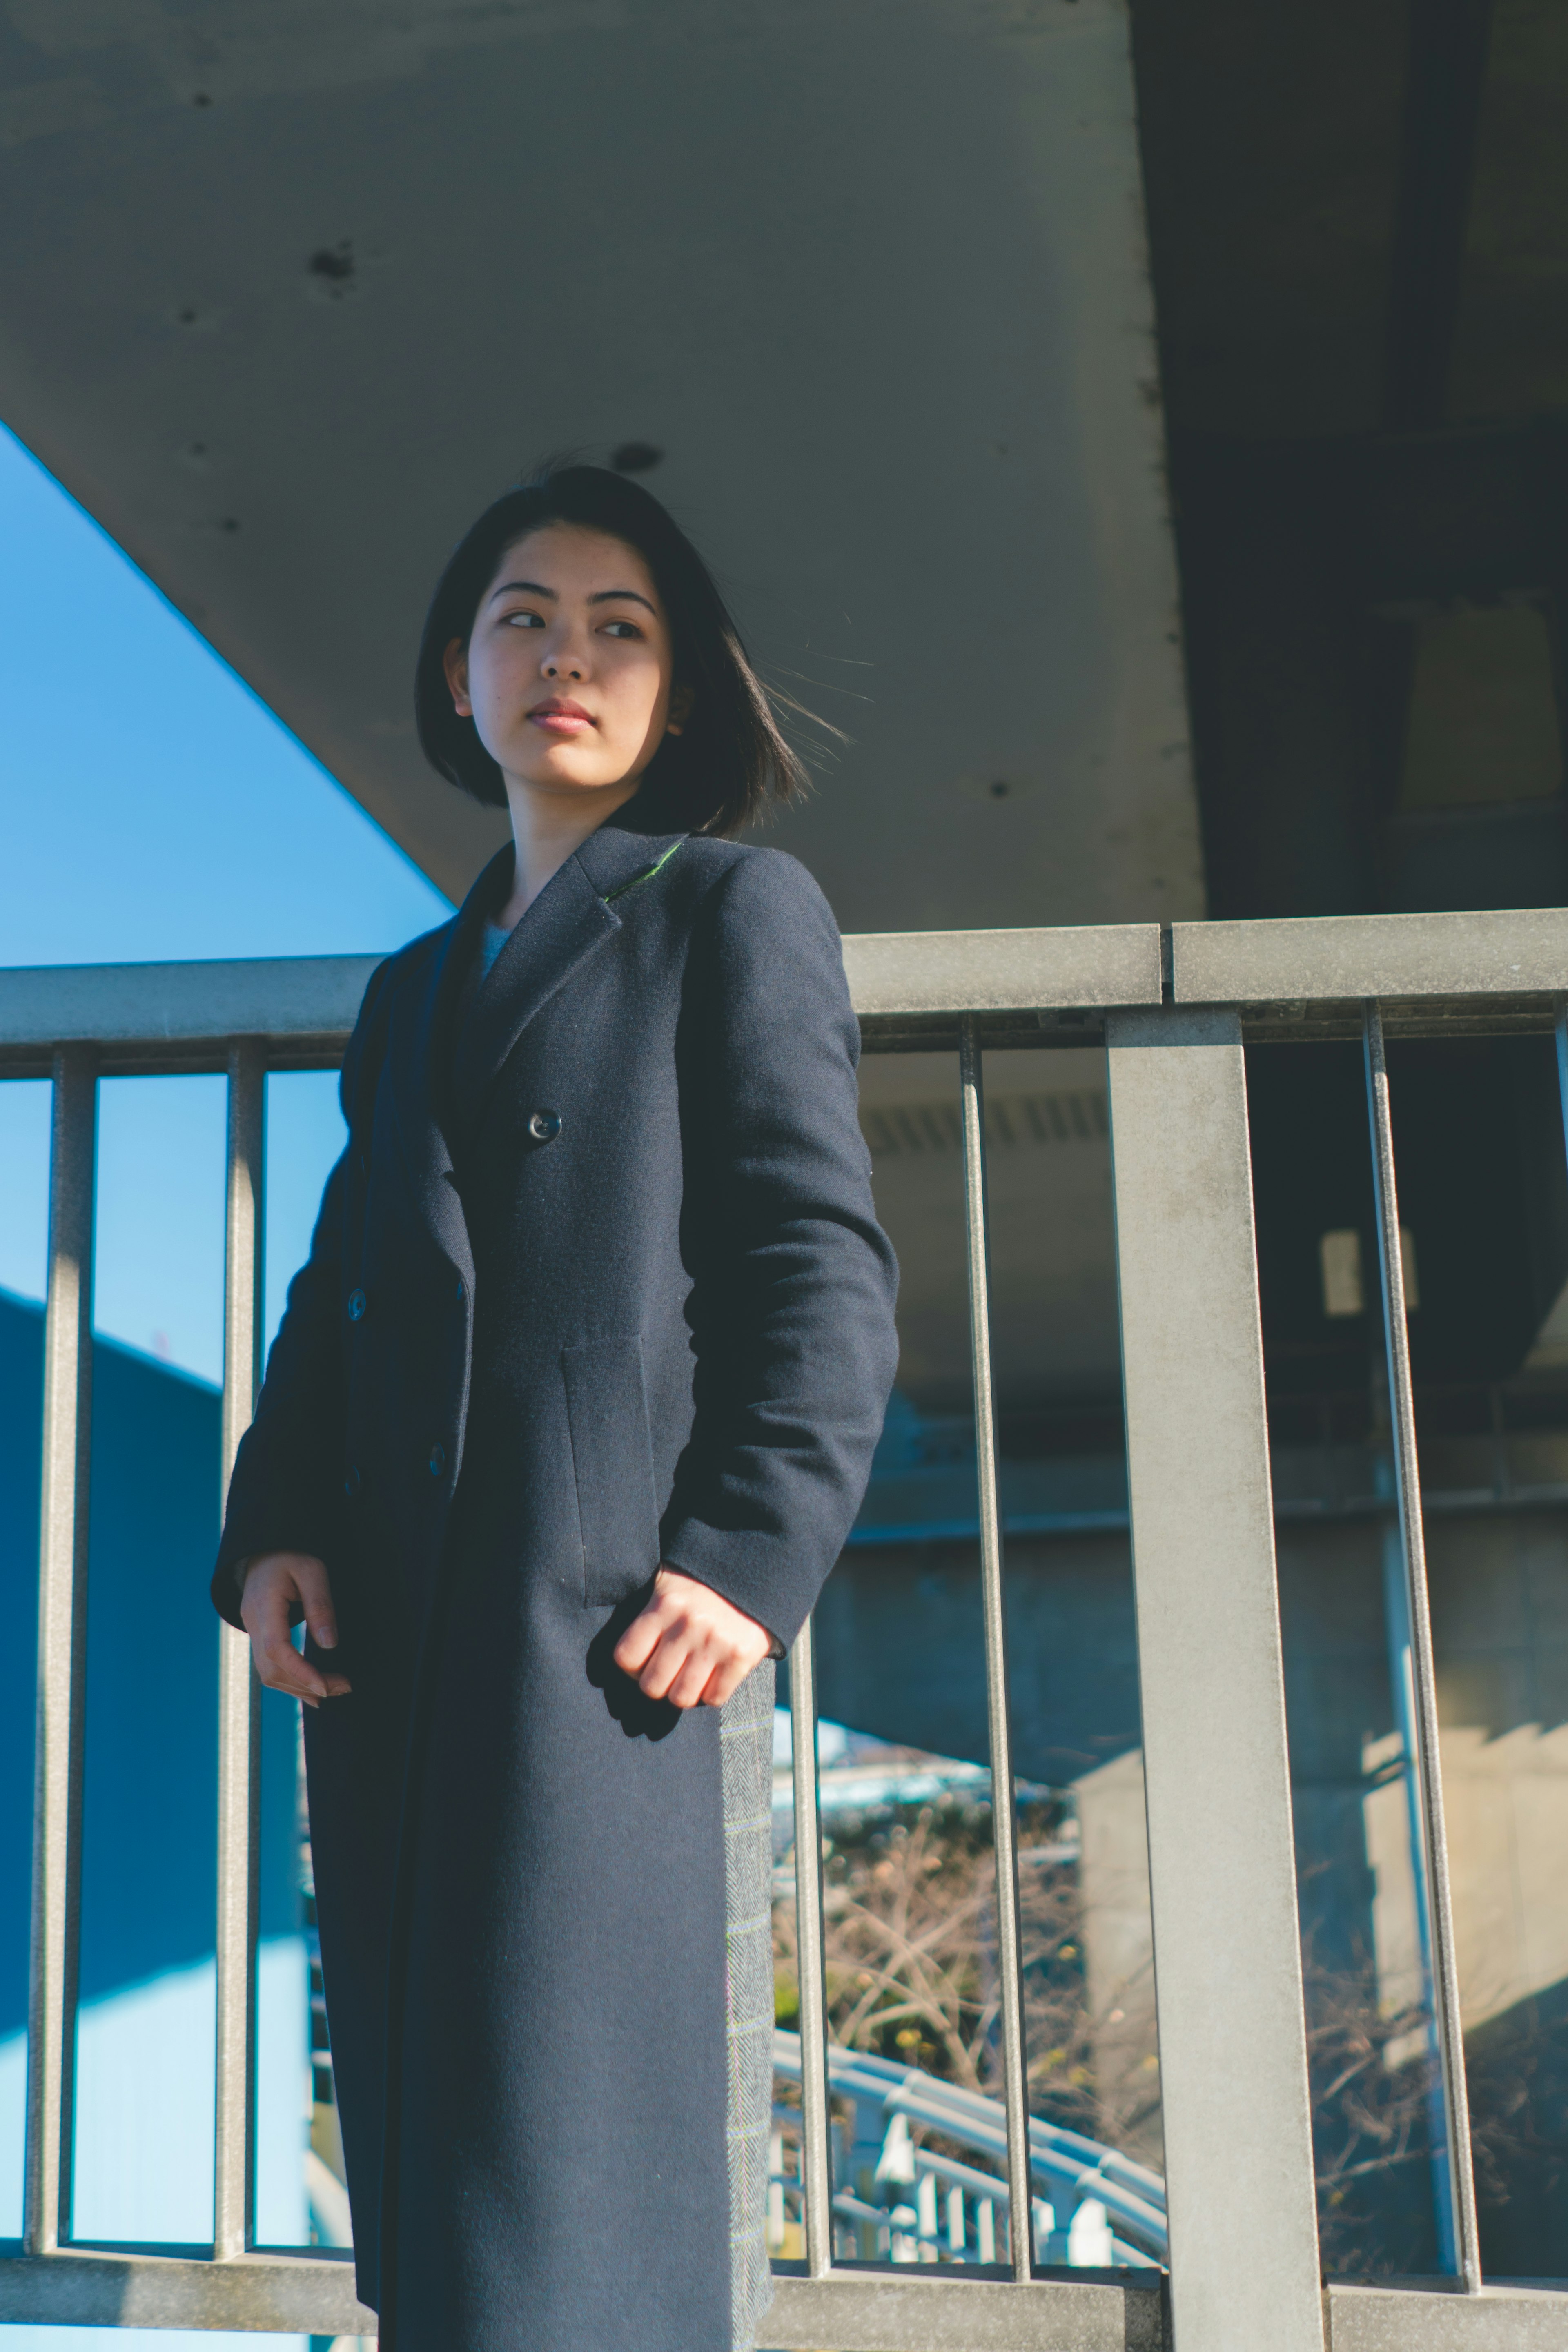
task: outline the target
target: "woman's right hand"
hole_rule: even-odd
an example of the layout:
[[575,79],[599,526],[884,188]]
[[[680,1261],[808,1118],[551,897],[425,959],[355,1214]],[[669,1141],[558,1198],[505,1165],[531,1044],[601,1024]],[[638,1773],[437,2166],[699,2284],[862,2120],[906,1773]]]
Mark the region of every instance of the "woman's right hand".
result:
[[264,1685],[299,1697],[308,1706],[316,1706],[321,1698],[346,1695],[352,1687],[345,1676],[321,1673],[294,1648],[289,1632],[302,1618],[313,1643],[322,1651],[336,1648],[338,1637],[329,1577],[323,1562],[312,1556],[282,1551],[255,1556],[247,1566],[239,1612],[250,1640],[257,1673]]

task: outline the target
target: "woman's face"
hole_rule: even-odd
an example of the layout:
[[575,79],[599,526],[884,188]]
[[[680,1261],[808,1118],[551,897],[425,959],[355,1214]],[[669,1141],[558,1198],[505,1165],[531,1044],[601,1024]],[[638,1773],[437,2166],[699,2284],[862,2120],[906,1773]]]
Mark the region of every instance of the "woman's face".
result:
[[445,670],[458,714],[474,718],[479,738],[510,783],[558,794],[634,785],[668,733],[679,733],[689,698],[673,693],[670,630],[648,569],[638,552],[612,536],[584,527],[552,523],[531,533],[506,551],[479,602],[468,644],[455,638],[445,651]]

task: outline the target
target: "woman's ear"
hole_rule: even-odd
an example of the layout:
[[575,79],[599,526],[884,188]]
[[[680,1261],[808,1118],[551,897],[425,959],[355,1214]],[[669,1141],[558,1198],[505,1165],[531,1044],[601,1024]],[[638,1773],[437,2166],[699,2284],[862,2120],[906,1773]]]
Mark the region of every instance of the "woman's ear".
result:
[[472,718],[473,711],[468,691],[468,667],[467,645],[463,640],[455,638],[448,643],[443,656],[443,668],[458,715]]
[[667,733],[679,735],[690,715],[696,699],[694,691],[689,686],[677,685],[671,691]]

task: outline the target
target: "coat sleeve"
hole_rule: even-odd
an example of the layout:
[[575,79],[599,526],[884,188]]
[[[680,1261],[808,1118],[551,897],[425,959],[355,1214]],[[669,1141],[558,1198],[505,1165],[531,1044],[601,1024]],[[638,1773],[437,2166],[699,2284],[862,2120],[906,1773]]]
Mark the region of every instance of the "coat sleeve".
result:
[[794,1639],[838,1555],[863,1496],[896,1367],[896,1259],[872,1208],[869,1157],[858,1126],[857,1076],[859,1041],[832,910],[806,870],[784,853],[752,849],[731,868],[704,908],[709,926],[692,976],[700,998],[682,1087],[687,1133],[686,1251],[695,1281],[690,1307],[697,1360],[694,1423],[661,1529],[664,1559],[722,1593],[785,1644]]
[[328,1177],[308,1259],[289,1284],[285,1314],[269,1354],[256,1413],[237,1454],[211,1591],[216,1609],[231,1624],[240,1625],[236,1568],[259,1553],[289,1549],[330,1560],[341,1512],[345,1416],[342,1259],[346,1197],[353,1155],[361,1147],[353,1133],[353,1108],[366,1046],[390,965],[383,964],[372,976],[344,1059],[339,1097],[351,1130],[349,1143]]

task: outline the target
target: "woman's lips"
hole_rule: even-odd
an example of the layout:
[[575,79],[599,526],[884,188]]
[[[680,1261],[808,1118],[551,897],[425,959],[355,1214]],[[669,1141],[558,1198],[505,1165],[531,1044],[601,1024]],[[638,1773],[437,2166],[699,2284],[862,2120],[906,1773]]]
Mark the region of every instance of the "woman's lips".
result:
[[548,701],[533,708],[528,714],[529,719],[547,731],[563,735],[575,734],[595,725],[592,716],[580,706],[569,701]]

